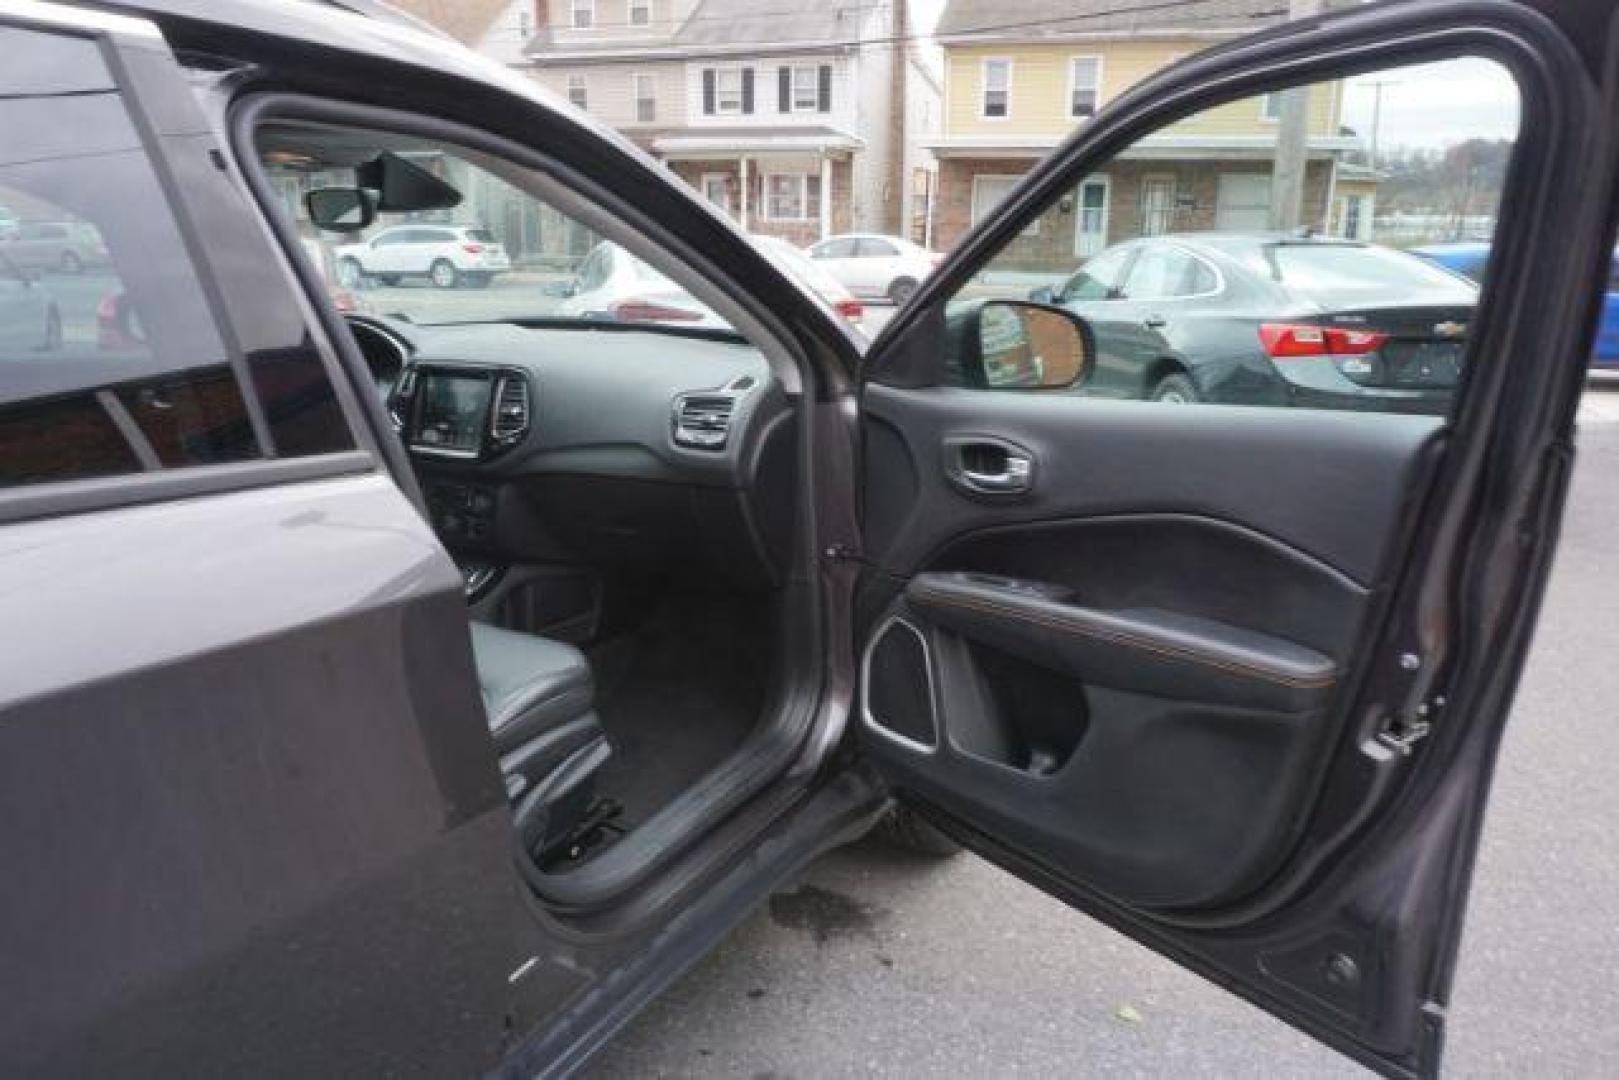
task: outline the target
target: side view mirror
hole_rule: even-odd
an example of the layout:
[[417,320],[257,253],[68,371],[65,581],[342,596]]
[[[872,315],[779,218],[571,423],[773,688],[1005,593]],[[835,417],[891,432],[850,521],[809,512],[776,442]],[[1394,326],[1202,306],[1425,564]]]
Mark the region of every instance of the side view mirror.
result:
[[376,220],[377,204],[376,196],[370,191],[362,188],[323,188],[309,191],[305,197],[305,206],[311,221],[318,229],[338,233],[352,233],[362,231]]
[[990,389],[1054,389],[1072,386],[1089,374],[1096,356],[1095,336],[1088,324],[1080,317],[1064,309],[1026,301],[998,300],[983,302],[966,313],[958,340],[964,352],[962,367],[970,381]]
[[1056,296],[1055,289],[1049,285],[1042,285],[1030,290],[1027,298],[1031,301],[1043,304],[1051,304],[1055,302]]

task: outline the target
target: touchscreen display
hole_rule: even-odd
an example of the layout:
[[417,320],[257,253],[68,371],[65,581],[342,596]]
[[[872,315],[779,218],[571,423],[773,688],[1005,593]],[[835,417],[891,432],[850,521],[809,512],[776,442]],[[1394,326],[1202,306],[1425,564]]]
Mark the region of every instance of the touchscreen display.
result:
[[423,448],[477,453],[481,448],[488,421],[492,380],[483,377],[438,373],[424,375],[420,382],[418,413],[414,444]]

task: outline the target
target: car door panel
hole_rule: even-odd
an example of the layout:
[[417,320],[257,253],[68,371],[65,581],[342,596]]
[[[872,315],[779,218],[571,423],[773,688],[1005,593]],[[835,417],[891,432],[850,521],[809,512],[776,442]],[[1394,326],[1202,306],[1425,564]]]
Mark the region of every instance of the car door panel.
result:
[[[925,756],[893,739],[868,739],[904,787],[948,808],[967,795],[976,813],[999,811],[1021,846],[1127,904],[1172,908],[1206,905],[1250,889],[1274,867],[1313,776],[1307,766],[1330,736],[1327,707],[1352,662],[1351,647],[1372,605],[1390,536],[1397,534],[1403,492],[1420,474],[1439,425],[1432,419],[1399,417],[1371,426],[1349,416],[1258,409],[1170,408],[1014,392],[870,387],[866,391],[868,471],[913,478],[909,491],[885,491],[884,501],[905,509],[867,515],[868,552],[882,573],[868,587],[862,612],[867,625],[886,628],[896,618],[922,639],[936,694],[933,739],[906,738],[935,748]],[[976,497],[961,490],[940,465],[946,444],[985,427],[1029,450],[1036,471],[1031,491],[1019,499]],[[1305,431],[1318,453],[1286,455]],[[1019,812],[1028,799],[1052,809],[1050,815]],[[871,713],[867,725],[882,736],[885,719]],[[1169,469],[1162,449],[1170,439],[1177,448]]]

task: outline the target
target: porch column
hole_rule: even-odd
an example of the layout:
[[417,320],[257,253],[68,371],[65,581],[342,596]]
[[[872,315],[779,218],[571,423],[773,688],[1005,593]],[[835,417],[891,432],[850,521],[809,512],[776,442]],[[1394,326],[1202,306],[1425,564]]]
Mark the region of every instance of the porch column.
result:
[[745,232],[749,229],[749,211],[748,202],[749,180],[749,159],[742,155],[739,159],[738,180],[738,227]]
[[827,239],[832,233],[831,213],[832,209],[832,159],[830,155],[823,153],[821,159],[820,197],[819,216],[820,221],[819,236],[821,240]]

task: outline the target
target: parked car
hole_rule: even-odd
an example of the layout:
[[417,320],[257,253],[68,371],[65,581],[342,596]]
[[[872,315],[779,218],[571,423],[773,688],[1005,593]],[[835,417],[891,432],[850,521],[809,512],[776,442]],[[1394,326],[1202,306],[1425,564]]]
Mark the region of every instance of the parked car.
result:
[[858,328],[863,324],[865,306],[821,264],[810,258],[800,249],[780,238],[756,234],[749,239],[777,266],[809,287],[852,325]]
[[[1619,368],[1619,251],[1616,251],[1609,271],[1604,301],[1591,361],[1593,367],[1601,369]],[[1490,254],[1490,244],[1482,242],[1459,242],[1455,243],[1427,245],[1410,249],[1413,253],[1461,275],[1482,286],[1484,270]]]
[[55,300],[34,274],[19,267],[7,256],[0,254],[0,340],[10,347],[36,351],[55,351],[62,346],[63,330],[60,312]]
[[31,270],[76,274],[92,267],[105,267],[108,263],[108,252],[97,231],[83,222],[65,221],[27,221],[19,224],[15,233],[3,243],[3,249],[16,265]]
[[[655,322],[709,328],[726,328],[730,324],[669,277],[613,242],[598,244],[581,263],[572,280],[564,285],[558,315],[582,315],[631,322]],[[822,297],[852,325],[859,326],[864,309],[858,300],[799,250],[777,238],[754,235],[748,239],[779,268]]]
[[810,246],[807,250],[810,257],[825,268],[827,272],[857,296],[883,298],[899,303],[907,301],[940,260],[940,256],[902,238],[872,234],[846,234],[832,237]]
[[1173,402],[1221,402],[1446,413],[1460,374],[1465,341],[1477,295],[1477,287],[1420,259],[1379,245],[1319,237],[1270,234],[1196,233],[1132,241],[1104,250],[1058,287],[1033,289],[1030,298],[1055,303],[1084,316],[1096,334],[1100,358],[1082,393]]
[[421,222],[410,222],[383,229],[365,242],[343,245],[335,249],[339,283],[346,289],[358,288],[372,278],[384,285],[395,285],[405,278],[427,278],[436,288],[486,287],[500,274],[510,270],[511,264],[503,245],[486,229],[472,226]]
[[[1387,1076],[1434,1077],[1491,778],[1557,542],[1582,373],[1559,313],[1594,300],[1613,242],[1610,202],[1568,196],[1619,176],[1619,11],[1594,1],[1363,4],[1202,52],[1114,100],[991,209],[870,346],[664,165],[533,82],[371,2],[33,0],[0,7],[10,53],[0,144],[8,193],[67,202],[104,237],[121,281],[106,328],[128,352],[33,356],[34,323],[0,321],[0,506],[0,987],[0,1076],[565,1076],[819,855],[872,832],[934,857],[962,846]],[[1295,77],[1321,102],[1383,55],[1411,65],[1477,56],[1509,61],[1480,102],[1525,81],[1487,312],[1470,344],[1480,363],[1451,393],[1451,420],[1408,414],[1382,375],[1435,380],[1428,328],[1394,323],[1452,274],[1357,245],[1153,241],[1063,307],[971,291],[995,265],[1061,257],[1075,241],[1048,228],[1084,178],[1111,172],[1122,222],[1126,172],[1149,167],[1192,108],[1259,117],[1259,93]],[[615,244],[663,272],[728,326],[559,314],[540,289],[394,290],[387,315],[341,315],[298,230],[350,237],[462,209]],[[1266,281],[1297,307],[1229,312],[1228,365],[1297,405],[1292,360],[1329,382],[1315,403],[1390,411],[1215,406],[1213,388],[1253,401],[1208,359],[1182,377],[1203,404],[1104,401],[1069,392],[1117,341],[1078,310],[1132,286],[1137,260],[1185,255],[1197,265],[1143,277],[1168,302]],[[959,921],[966,952],[998,948],[1002,921],[981,911]]]

